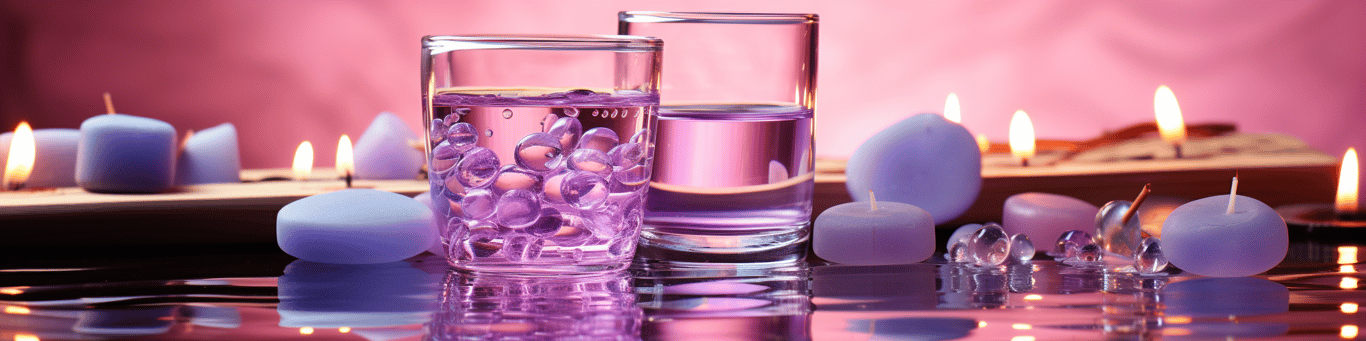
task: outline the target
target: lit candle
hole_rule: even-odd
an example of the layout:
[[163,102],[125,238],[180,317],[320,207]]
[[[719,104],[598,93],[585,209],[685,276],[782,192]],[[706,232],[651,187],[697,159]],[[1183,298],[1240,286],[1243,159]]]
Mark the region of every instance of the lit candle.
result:
[[311,143],[308,141],[303,141],[296,150],[291,169],[295,179],[298,180],[307,180],[311,174],[313,166],[313,149]]
[[991,144],[988,138],[985,134],[977,134],[976,137],[976,141],[979,148],[980,153],[984,155],[989,151]]
[[420,141],[420,137],[409,128],[399,117],[391,113],[386,112],[378,115],[355,143],[355,177],[362,179],[414,179],[419,175],[422,165],[426,162],[423,150],[413,148],[409,141]]
[[916,263],[927,259],[934,253],[934,222],[929,213],[913,205],[889,201],[878,202],[872,193],[868,193],[871,201],[840,204],[824,211],[814,221],[812,247],[817,256],[836,263],[852,265],[883,265]]
[[1345,154],[1341,165],[1337,190],[1334,205],[1335,213],[1340,217],[1351,217],[1358,213],[1359,205],[1358,201],[1359,179],[1359,163],[1357,154],[1354,148],[1349,148]]
[[1155,102],[1154,106],[1157,126],[1162,139],[1173,146],[1176,158],[1183,158],[1182,145],[1188,137],[1180,108],[1172,91],[1169,87],[1162,85],[1157,90],[1155,96]]
[[[76,157],[79,141],[79,131],[75,129],[64,129],[50,128],[46,129],[32,129],[36,156],[26,184],[27,187],[76,187],[75,170]],[[15,137],[13,132],[0,133],[0,169],[6,166],[12,139]]]
[[947,96],[944,112],[944,118],[952,122],[961,124],[961,108],[959,100],[955,93],[951,93]]
[[87,191],[96,192],[151,193],[164,191],[174,186],[177,147],[175,130],[169,123],[155,119],[114,113],[111,103],[106,93],[107,115],[99,115],[84,121],[80,128],[80,143],[77,150],[76,171],[76,182]]
[[1013,195],[1007,198],[1004,204],[1002,226],[1009,235],[1024,234],[1031,240],[1049,244],[1059,239],[1062,234],[1070,230],[1091,231],[1095,230],[1095,219],[1099,210],[1097,206],[1073,197],[1055,194],[1031,192]]
[[858,201],[869,201],[868,191],[875,191],[886,200],[914,205],[927,211],[937,224],[952,220],[963,214],[975,201],[981,189],[981,154],[973,137],[965,128],[938,115],[926,113],[913,116],[882,130],[860,145],[848,161],[846,186],[851,197]]
[[183,142],[176,169],[177,173],[177,183],[183,185],[211,183],[235,183],[241,181],[240,174],[241,169],[238,145],[238,135],[234,125],[230,123],[225,123],[194,133],[190,133]]
[[31,127],[27,122],[21,122],[16,128],[13,139],[9,147],[0,190],[15,190],[23,188],[31,173],[36,157],[36,144]]
[[1009,143],[1012,153],[1020,162],[1022,166],[1029,166],[1029,159],[1035,155],[1035,135],[1033,126],[1027,114],[1022,110],[1017,110],[1012,117],[1009,127]]
[[436,238],[436,222],[429,207],[413,199],[399,194],[369,189],[346,189],[307,197],[295,201],[281,208],[277,216],[277,242],[281,249],[294,257],[314,262],[341,264],[372,264],[399,261],[416,255],[428,249]]
[[1184,204],[1172,211],[1163,224],[1162,231],[1162,248],[1171,264],[1192,273],[1214,277],[1226,277],[1247,276],[1263,272],[1270,269],[1282,261],[1288,249],[1288,231],[1285,221],[1272,208],[1253,198],[1236,195],[1236,176],[1230,194],[1204,198]]
[[343,134],[339,139],[335,164],[337,173],[344,178],[347,188],[352,187],[353,174],[355,171],[355,165],[351,141],[347,135]]

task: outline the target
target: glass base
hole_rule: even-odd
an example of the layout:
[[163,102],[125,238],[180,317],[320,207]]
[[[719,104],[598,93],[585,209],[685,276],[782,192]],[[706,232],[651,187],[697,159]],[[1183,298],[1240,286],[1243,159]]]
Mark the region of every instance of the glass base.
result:
[[514,275],[543,276],[590,275],[623,270],[631,264],[628,258],[617,262],[598,264],[552,263],[504,263],[482,262],[475,263],[465,262],[460,263],[447,262],[458,271],[477,273],[494,273]]
[[762,231],[758,233],[750,232],[742,234],[727,234],[695,229],[689,230],[682,230],[674,228],[665,229],[646,225],[642,231],[640,243],[635,253],[638,259],[657,260],[665,260],[676,263],[696,263],[703,265],[722,263],[772,263],[776,264],[800,261],[804,258],[808,248],[806,242],[809,238],[809,224],[805,222],[794,228]]

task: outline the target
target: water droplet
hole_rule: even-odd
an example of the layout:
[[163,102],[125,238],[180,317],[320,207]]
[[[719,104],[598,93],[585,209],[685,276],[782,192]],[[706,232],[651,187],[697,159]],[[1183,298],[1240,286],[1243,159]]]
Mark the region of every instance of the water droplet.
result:
[[1090,243],[1079,248],[1075,254],[1075,257],[1069,257],[1069,260],[1084,262],[1098,262],[1102,260],[1103,253],[1101,248],[1096,243]]
[[1139,272],[1145,274],[1153,274],[1161,272],[1168,266],[1168,262],[1160,247],[1160,239],[1153,237],[1148,237],[1143,239],[1134,257],[1135,261],[1134,267]]
[[604,153],[608,152],[619,143],[619,136],[612,130],[605,127],[591,128],[583,134],[577,147],[580,149],[588,148],[597,150]]
[[478,135],[474,126],[466,122],[461,122],[450,126],[446,131],[446,137],[451,146],[457,151],[464,152],[475,146],[478,140]]
[[491,217],[495,212],[497,205],[498,199],[496,195],[486,190],[472,190],[465,195],[460,201],[459,205],[462,210],[465,217],[469,219],[485,219]]
[[613,170],[611,163],[605,153],[594,149],[577,149],[569,156],[568,163],[568,167],[573,170],[579,170],[593,173],[603,177],[607,177],[611,175]]
[[517,165],[532,171],[541,172],[549,172],[562,156],[563,152],[559,139],[547,133],[533,133],[526,136],[517,144],[514,155]]
[[575,171],[568,174],[563,181],[561,185],[561,194],[565,201],[577,208],[584,209],[592,209],[600,206],[607,199],[609,192],[608,186],[605,180],[596,174],[582,171]]
[[971,261],[967,251],[967,244],[964,242],[955,242],[949,247],[948,251],[945,255],[946,260],[955,263],[967,263]]
[[1060,235],[1054,246],[1053,251],[1049,254],[1055,257],[1069,257],[1069,253],[1074,252],[1087,244],[1093,243],[1090,234],[1086,232],[1078,230],[1071,230]]
[[969,242],[968,250],[972,257],[973,264],[980,267],[987,267],[1000,265],[1008,258],[1010,243],[1009,237],[1006,233],[999,225],[992,223],[988,223],[974,233]]
[[493,134],[494,133],[493,130],[489,129],[485,131],[485,136],[487,137],[491,137]]
[[1030,239],[1025,234],[1021,233],[1011,237],[1010,241],[1010,253],[1012,258],[1019,263],[1027,263],[1034,257],[1036,250]]
[[504,109],[502,112],[502,117],[505,119],[511,119],[513,115],[513,111],[510,109]]
[[465,153],[464,157],[457,163],[456,168],[458,173],[455,176],[461,184],[468,188],[481,188],[490,184],[497,176],[499,171],[500,163],[496,154],[492,151],[486,148],[480,147],[474,147]]

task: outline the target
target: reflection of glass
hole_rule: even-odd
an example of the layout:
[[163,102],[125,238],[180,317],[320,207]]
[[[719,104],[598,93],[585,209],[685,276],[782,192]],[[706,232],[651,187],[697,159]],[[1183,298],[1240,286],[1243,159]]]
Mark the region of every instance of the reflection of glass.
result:
[[635,304],[635,297],[631,291],[630,276],[624,272],[612,272],[581,276],[535,277],[495,274],[472,274],[451,271],[446,277],[445,289],[440,300],[440,308],[430,325],[428,340],[500,339],[551,339],[634,340],[640,337],[642,312]]
[[808,269],[803,265],[777,268],[740,270],[685,270],[640,266],[636,267],[635,289],[639,298],[639,305],[648,316],[641,329],[647,339],[689,340],[797,340],[809,338],[809,316],[812,312],[809,293]]
[[440,285],[440,273],[434,274],[415,267],[412,263],[402,262],[362,265],[345,265],[316,263],[299,260],[290,264],[279,278],[278,286],[280,327],[340,328],[345,327],[356,329],[402,326],[427,322],[435,309]]

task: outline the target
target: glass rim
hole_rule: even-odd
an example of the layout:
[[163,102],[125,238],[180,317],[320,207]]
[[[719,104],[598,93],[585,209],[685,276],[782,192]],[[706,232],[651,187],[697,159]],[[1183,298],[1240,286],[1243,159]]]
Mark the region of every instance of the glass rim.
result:
[[677,12],[655,11],[620,11],[618,17],[620,22],[635,23],[707,23],[730,24],[809,24],[818,22],[818,15],[807,13],[746,13],[724,12]]
[[482,34],[478,35],[429,35],[422,38],[424,48],[432,50],[431,54],[436,54],[459,50],[515,49],[526,50],[567,50],[633,52],[657,52],[662,50],[663,43],[661,39],[652,37],[625,35],[548,35],[526,34]]

